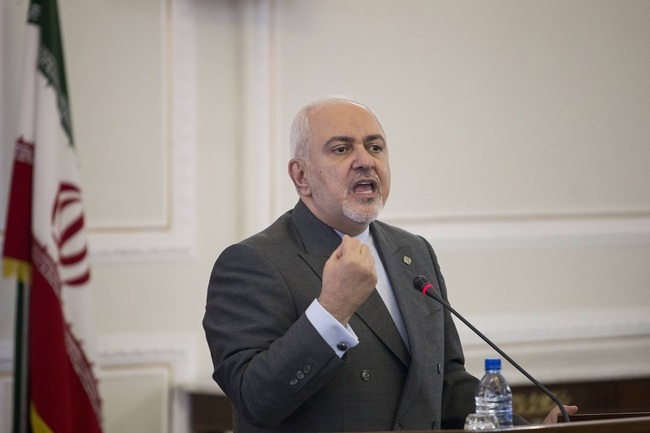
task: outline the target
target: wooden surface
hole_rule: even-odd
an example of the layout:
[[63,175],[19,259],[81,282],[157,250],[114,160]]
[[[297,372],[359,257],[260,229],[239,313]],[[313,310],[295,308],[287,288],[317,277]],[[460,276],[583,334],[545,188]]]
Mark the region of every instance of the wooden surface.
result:
[[[553,424],[541,425],[534,425],[522,427],[518,427],[501,431],[529,432],[540,433],[650,433],[650,417],[645,416],[643,417],[638,417],[615,419],[592,421],[585,421]],[[447,430],[447,432],[468,433],[463,430]]]
[[[535,425],[516,429],[516,431],[526,431],[543,429],[543,433],[576,433],[643,432],[650,433],[650,416],[645,416],[650,410],[650,378],[565,383],[559,384],[545,384],[548,389],[555,394],[566,404],[575,404],[579,406],[579,416],[572,419],[581,421],[558,425],[550,430],[548,426]],[[191,410],[191,425],[195,433],[219,433],[232,430],[232,407],[227,397],[204,388],[199,390],[188,391]],[[539,423],[554,405],[549,398],[535,387],[531,386],[513,386],[513,411],[533,423]],[[581,420],[593,418],[629,416],[630,412],[635,418],[628,418],[587,421]]]
[[[552,392],[566,405],[578,405],[580,414],[592,414],[634,412],[650,412],[650,378],[631,379],[545,384],[548,389]],[[555,404],[547,396],[533,385],[513,386],[513,411],[531,422],[541,422]]]
[[189,394],[191,413],[191,424],[193,433],[217,433],[231,431],[233,427],[232,407],[228,398],[224,394],[211,393],[202,389],[201,391],[190,391]]
[[[650,417],[636,417],[634,418],[614,419],[595,421],[591,421],[564,423],[545,425],[536,425],[520,427],[514,427],[510,429],[499,430],[499,432],[521,432],[525,433],[529,432],[536,433],[646,433],[650,432]],[[443,430],[449,433],[467,433],[467,430]],[[376,433],[389,433],[387,432],[373,432]]]

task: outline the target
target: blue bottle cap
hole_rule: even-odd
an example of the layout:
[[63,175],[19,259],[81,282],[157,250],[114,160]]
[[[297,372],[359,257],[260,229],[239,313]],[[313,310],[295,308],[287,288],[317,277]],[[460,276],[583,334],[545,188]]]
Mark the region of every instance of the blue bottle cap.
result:
[[485,370],[500,370],[501,368],[501,359],[497,358],[496,359],[486,358],[485,361]]

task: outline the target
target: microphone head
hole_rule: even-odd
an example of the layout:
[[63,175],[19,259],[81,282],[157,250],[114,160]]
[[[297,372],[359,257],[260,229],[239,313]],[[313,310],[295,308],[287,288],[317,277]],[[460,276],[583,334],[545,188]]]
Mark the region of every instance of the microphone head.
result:
[[430,284],[426,277],[423,276],[423,275],[419,275],[414,278],[413,282],[414,288],[418,290],[419,291],[423,291],[426,286]]

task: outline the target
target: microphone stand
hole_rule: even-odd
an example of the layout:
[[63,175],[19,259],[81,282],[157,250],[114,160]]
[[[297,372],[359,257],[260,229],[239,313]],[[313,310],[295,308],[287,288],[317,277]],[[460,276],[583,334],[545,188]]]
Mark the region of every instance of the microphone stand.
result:
[[[440,303],[452,313],[481,338],[512,365],[542,391],[559,407],[565,422],[570,422],[569,417],[563,404],[557,397],[542,384],[533,377],[516,362],[469,322],[434,291],[428,292],[427,289],[432,286],[425,278],[424,280],[427,285],[422,288],[422,292],[425,296],[428,295]],[[417,289],[420,289],[417,284],[414,280]]]

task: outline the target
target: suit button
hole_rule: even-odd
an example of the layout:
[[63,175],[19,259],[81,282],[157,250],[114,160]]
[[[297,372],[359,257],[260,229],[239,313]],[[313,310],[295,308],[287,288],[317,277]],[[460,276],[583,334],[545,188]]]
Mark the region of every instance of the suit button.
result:
[[394,429],[395,430],[402,430],[402,426],[399,422],[395,424]]
[[305,375],[302,371],[299,370],[298,372],[297,370],[296,377],[301,380],[302,379],[304,379]]
[[443,372],[443,365],[442,363],[438,363],[437,366],[437,370],[439,374],[442,374]]
[[289,384],[292,385],[292,386],[297,384],[298,383],[298,379],[296,377],[292,377],[289,381]]
[[436,420],[433,422],[432,429],[435,430],[439,430],[440,428],[439,422],[440,421]]
[[305,365],[303,368],[303,373],[308,374],[311,372],[312,368],[310,365]]
[[370,379],[370,371],[368,370],[362,370],[361,375],[362,380],[367,381],[371,380]]

